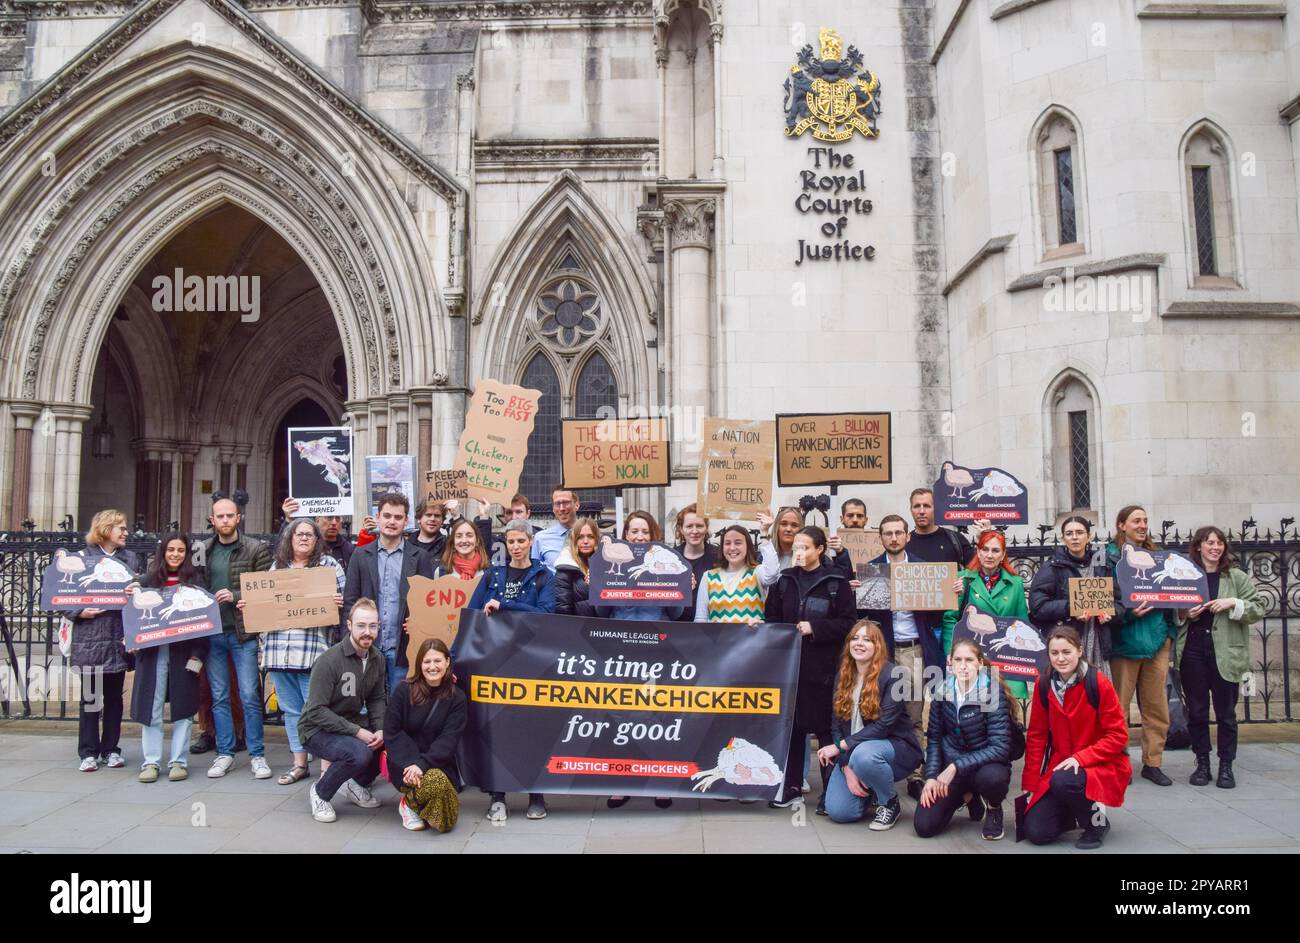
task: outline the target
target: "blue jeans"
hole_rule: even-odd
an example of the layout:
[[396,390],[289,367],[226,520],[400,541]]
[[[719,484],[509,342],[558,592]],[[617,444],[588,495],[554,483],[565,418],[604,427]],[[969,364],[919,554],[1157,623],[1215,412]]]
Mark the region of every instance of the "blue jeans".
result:
[[[858,745],[849,757],[848,764],[861,782],[874,793],[877,801],[884,805],[896,796],[895,782],[904,777],[898,775],[893,764],[895,752],[891,742],[887,740],[869,740]],[[825,807],[830,818],[839,823],[857,822],[866,817],[868,799],[854,795],[850,790],[842,766],[836,765],[832,772],[826,793]]]
[[234,630],[227,630],[216,636],[212,636],[206,665],[213,703],[212,708],[217,741],[217,755],[234,756],[235,734],[230,705],[230,678],[226,659],[228,654],[234,662],[240,698],[244,714],[246,743],[251,758],[264,756],[263,714],[257,653],[258,647],[256,637],[240,644]]
[[369,786],[379,774],[380,752],[371,749],[356,737],[326,732],[318,732],[310,737],[305,745],[314,755],[332,761],[329,769],[322,773],[315,786],[319,798],[327,802],[331,801],[338,789],[351,779],[364,788]]
[[298,723],[309,693],[310,672],[270,671],[268,677],[274,686],[278,703],[283,713],[284,724],[290,749],[294,754],[306,752],[298,734]]
[[[142,741],[143,765],[161,766],[161,757],[164,734],[164,708],[168,688],[169,666],[169,646],[162,646],[157,658],[155,678],[155,690],[150,717],[150,725],[142,727]],[[173,718],[173,730],[169,763],[187,767],[187,761],[192,724],[192,718]]]
[[384,650],[383,654],[387,663],[388,670],[387,675],[387,690],[390,698],[398,683],[404,679],[407,673],[407,669],[398,667],[396,663],[396,649],[391,650]]

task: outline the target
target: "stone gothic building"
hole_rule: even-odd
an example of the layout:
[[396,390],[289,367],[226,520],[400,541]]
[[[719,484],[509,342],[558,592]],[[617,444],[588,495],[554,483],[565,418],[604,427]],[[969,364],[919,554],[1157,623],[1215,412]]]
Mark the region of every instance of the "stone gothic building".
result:
[[610,409],[671,417],[675,485],[628,500],[663,514],[693,499],[700,420],[709,415],[767,419],[777,412],[886,411],[892,415],[893,482],[855,488],[876,521],[947,460],[1008,468],[1026,482],[1039,521],[1080,506],[1107,518],[1131,500],[1183,525],[1277,520],[1300,498],[1300,238],[1297,231],[1298,4],[1224,0],[840,0],[0,0],[0,518],[48,528],[113,505],[149,526],[200,527],[212,490],[247,489],[251,529],[269,528],[286,489],[285,427],[348,422],[363,453],[410,452],[422,469],[448,466],[476,378],[521,382],[544,392],[523,488],[543,501],[560,475],[558,419]]

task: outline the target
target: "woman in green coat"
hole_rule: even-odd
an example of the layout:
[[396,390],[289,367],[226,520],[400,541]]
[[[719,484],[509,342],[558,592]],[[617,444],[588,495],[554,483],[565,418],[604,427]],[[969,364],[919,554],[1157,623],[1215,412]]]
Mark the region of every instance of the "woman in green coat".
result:
[[1180,670],[1196,767],[1188,782],[1195,786],[1206,786],[1210,780],[1209,710],[1212,702],[1217,724],[1217,749],[1219,764],[1216,785],[1222,789],[1236,786],[1232,770],[1237,744],[1236,708],[1241,682],[1248,677],[1249,625],[1262,618],[1267,606],[1248,574],[1235,567],[1226,536],[1218,527],[1206,526],[1195,532],[1189,550],[1191,558],[1206,571],[1210,601],[1179,614],[1180,626],[1173,655]]
[[[974,605],[978,611],[996,617],[1017,618],[1030,623],[1024,582],[1011,568],[1007,557],[1005,536],[997,530],[986,530],[978,537],[976,553],[966,568],[959,573],[956,586],[959,601],[957,609],[945,613],[943,623],[943,644],[945,656],[951,653],[953,630],[968,605]],[[1025,682],[1007,679],[1007,686],[1012,694],[1019,699],[1028,698],[1028,687]]]
[[[1131,609],[1123,605],[1116,580],[1116,613],[1111,622],[1111,674],[1126,719],[1135,693],[1138,701],[1141,724],[1142,761],[1141,776],[1159,786],[1169,786],[1173,783],[1161,769],[1165,742],[1170,722],[1166,689],[1166,680],[1177,623],[1173,609],[1158,609],[1146,604]],[[1107,545],[1107,574],[1113,577],[1125,543],[1148,551],[1159,549],[1150,539],[1147,512],[1141,506],[1131,505],[1121,509],[1116,517],[1115,540]]]

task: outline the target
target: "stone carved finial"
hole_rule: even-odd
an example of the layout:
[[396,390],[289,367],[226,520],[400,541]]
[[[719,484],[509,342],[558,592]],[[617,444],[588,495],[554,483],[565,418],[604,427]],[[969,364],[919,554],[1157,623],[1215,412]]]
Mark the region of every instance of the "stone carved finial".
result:
[[458,73],[456,79],[458,90],[462,91],[466,89],[473,91],[476,86],[474,73],[474,69],[472,68],[466,71]]
[[449,381],[449,375],[443,372],[438,372],[432,375],[431,382],[434,387],[443,387],[447,385]]

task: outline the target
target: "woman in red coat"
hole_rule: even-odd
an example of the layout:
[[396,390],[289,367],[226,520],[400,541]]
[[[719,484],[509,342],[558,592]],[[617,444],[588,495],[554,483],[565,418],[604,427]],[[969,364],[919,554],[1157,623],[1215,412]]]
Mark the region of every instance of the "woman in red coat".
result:
[[1073,626],[1060,625],[1050,631],[1046,639],[1050,669],[1038,684],[1028,728],[1022,787],[1029,795],[1024,825],[1028,839],[1035,844],[1049,844],[1080,822],[1086,826],[1075,847],[1086,850],[1100,848],[1110,828],[1106,809],[1121,806],[1131,776],[1126,719],[1111,681],[1082,660],[1082,642]]

